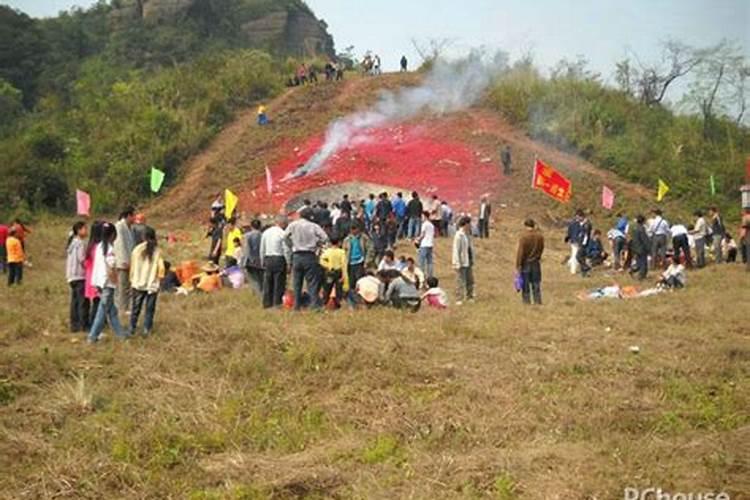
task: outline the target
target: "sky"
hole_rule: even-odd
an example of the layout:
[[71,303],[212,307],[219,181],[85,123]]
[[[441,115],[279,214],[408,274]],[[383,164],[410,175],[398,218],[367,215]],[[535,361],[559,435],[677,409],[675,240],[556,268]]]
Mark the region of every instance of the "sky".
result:
[[[550,68],[562,58],[575,59],[579,54],[589,60],[591,69],[601,73],[605,81],[610,81],[615,62],[634,53],[644,62],[659,58],[659,43],[671,37],[695,46],[706,46],[717,43],[724,38],[736,41],[750,58],[750,0],[419,0],[307,0],[316,15],[326,21],[339,49],[353,45],[358,56],[369,50],[380,55],[386,70],[395,70],[402,54],[416,64],[419,59],[412,45],[412,38],[424,43],[431,39],[450,39],[456,52],[483,45],[490,49],[499,48],[509,52],[514,59],[531,50],[537,63]],[[74,5],[85,6],[92,4],[93,0],[0,0],[33,16],[51,16]]]

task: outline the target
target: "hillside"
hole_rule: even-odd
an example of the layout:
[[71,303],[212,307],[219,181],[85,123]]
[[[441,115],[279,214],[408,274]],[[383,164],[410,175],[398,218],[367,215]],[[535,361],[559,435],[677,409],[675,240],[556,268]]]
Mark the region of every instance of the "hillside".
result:
[[[271,126],[256,126],[255,106],[246,106],[172,174],[171,186],[145,206],[149,224],[174,241],[159,241],[168,261],[205,258],[207,246],[202,225],[213,196],[227,186],[241,195],[241,211],[269,213],[291,199],[326,189],[329,196],[360,186],[389,185],[444,195],[459,208],[472,210],[478,194],[488,193],[496,204],[490,240],[476,240],[477,301],[443,311],[423,310],[414,314],[383,308],[317,313],[262,310],[258,298],[248,289],[185,297],[160,294],[154,336],[119,343],[111,334],[96,346],[86,346],[81,335],[67,333],[68,287],[62,276],[68,218],[40,217],[26,246],[34,266],[26,270],[24,286],[0,289],[0,498],[185,498],[192,499],[407,498],[534,499],[621,498],[624,487],[658,487],[671,492],[726,492],[737,499],[749,491],[750,377],[746,311],[737,305],[750,285],[750,276],[738,265],[713,266],[690,273],[686,290],[630,300],[582,302],[579,292],[612,284],[644,286],[601,267],[588,279],[570,275],[561,262],[568,252],[560,222],[577,206],[593,208],[595,226],[607,229],[612,216],[598,208],[602,183],[617,191],[617,207],[632,213],[652,207],[654,192],[532,137],[483,101],[469,109],[437,115],[425,113],[373,130],[369,138],[338,151],[325,171],[284,183],[284,174],[307,161],[320,145],[330,120],[370,107],[382,90],[421,84],[421,74],[367,78],[348,76],[346,82],[281,90],[276,98],[254,98],[267,105]],[[515,243],[529,214],[539,220],[546,238],[542,307],[524,307],[513,287]],[[530,166],[537,156],[558,168],[574,182],[574,201],[563,206],[530,189]],[[452,299],[454,283],[449,239],[437,239],[436,274]],[[497,170],[497,149],[506,142],[514,149],[514,173],[504,178]],[[669,199],[664,206],[670,219],[686,214],[692,205]],[[275,179],[274,197],[264,194],[266,165]],[[395,254],[415,256],[414,244],[403,240]]]

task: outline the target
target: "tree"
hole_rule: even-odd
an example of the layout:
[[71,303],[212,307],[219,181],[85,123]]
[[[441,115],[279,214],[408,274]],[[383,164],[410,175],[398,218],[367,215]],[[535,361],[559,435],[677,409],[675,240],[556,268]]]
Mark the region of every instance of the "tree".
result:
[[16,118],[22,114],[24,109],[22,99],[23,97],[21,91],[14,87],[8,82],[0,78],[0,116],[4,117],[4,121],[0,124],[0,128],[11,125]]
[[425,42],[421,42],[412,37],[411,42],[415,50],[421,59],[423,66],[429,66],[446,53],[449,48],[454,44],[455,40],[448,38],[431,38]]

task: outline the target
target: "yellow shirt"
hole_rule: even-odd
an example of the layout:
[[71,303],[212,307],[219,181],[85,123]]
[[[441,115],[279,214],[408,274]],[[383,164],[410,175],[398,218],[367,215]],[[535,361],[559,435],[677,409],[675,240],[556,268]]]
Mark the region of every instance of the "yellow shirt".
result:
[[328,271],[339,271],[343,270],[346,258],[346,254],[343,249],[335,247],[328,247],[322,254],[320,258],[320,264]]
[[239,239],[241,243],[243,235],[242,231],[238,228],[234,228],[227,233],[226,238],[226,242],[227,240],[225,255],[230,257],[234,257],[234,254],[237,247],[234,243],[235,238]]
[[13,236],[9,236],[6,241],[7,258],[7,262],[10,264],[23,263],[25,259],[24,251],[20,240]]

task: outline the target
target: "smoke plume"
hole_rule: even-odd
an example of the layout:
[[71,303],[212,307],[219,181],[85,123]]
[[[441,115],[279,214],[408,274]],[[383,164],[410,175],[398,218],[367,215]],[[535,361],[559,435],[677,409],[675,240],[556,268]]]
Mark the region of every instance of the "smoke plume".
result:
[[440,115],[465,109],[475,103],[498,75],[507,68],[507,55],[501,51],[488,58],[483,51],[477,50],[462,59],[452,61],[437,59],[421,86],[415,87],[403,88],[395,92],[384,92],[374,106],[369,110],[353,114],[337,120],[329,125],[323,146],[307,163],[286,176],[283,180],[299,177],[316,172],[325,166],[327,160],[334,154],[345,147],[366,142],[369,129],[381,127],[387,124],[406,120],[426,111]]

